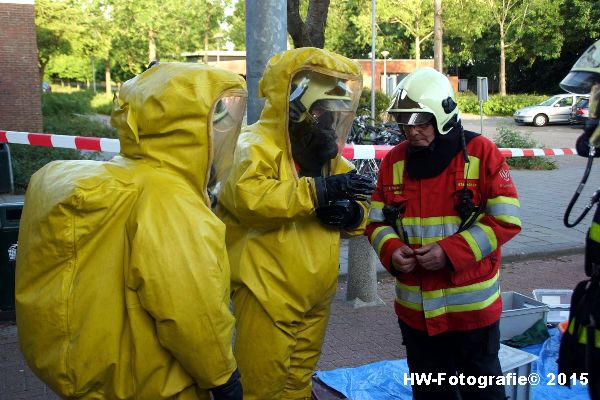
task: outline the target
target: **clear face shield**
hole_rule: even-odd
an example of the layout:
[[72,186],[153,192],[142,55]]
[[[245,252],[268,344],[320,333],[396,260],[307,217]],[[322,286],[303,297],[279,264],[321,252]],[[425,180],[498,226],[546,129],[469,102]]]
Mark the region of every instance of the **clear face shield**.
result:
[[289,99],[289,119],[288,130],[293,159],[300,167],[300,174],[306,176],[329,175],[334,168],[334,164],[343,149],[347,135],[351,127],[360,96],[360,89],[358,81],[336,77],[312,71],[301,71],[292,78],[291,92]]
[[245,111],[246,105],[246,98],[239,96],[224,96],[219,99],[213,107],[213,111],[211,116],[212,126],[212,142],[213,156],[207,188],[212,207],[216,206],[218,196],[223,185],[229,174],[233,160],[233,156]]

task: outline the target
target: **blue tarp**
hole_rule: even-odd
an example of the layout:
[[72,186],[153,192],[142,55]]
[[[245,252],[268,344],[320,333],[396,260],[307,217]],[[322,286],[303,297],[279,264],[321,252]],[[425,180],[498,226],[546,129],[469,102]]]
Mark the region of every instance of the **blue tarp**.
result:
[[[382,361],[354,368],[343,368],[330,371],[318,371],[317,376],[322,382],[353,400],[367,400],[412,399],[412,391],[409,383],[404,384],[404,378],[408,372],[406,359],[398,360]],[[545,400],[549,399],[558,400],[564,399],[583,400],[589,399],[587,388],[578,381],[571,389],[558,385],[555,378],[553,386],[549,384],[551,374],[557,375],[557,360],[560,341],[560,333],[555,329],[549,329],[550,337],[542,344],[529,346],[521,349],[539,357],[534,363],[532,372],[538,373],[541,379],[539,384],[531,387],[532,399],[537,400]]]

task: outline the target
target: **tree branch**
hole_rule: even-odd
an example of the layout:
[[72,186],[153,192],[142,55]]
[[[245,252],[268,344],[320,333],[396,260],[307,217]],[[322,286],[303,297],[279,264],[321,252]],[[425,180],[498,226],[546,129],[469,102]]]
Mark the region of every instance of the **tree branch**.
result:
[[310,0],[309,3],[306,21],[306,30],[312,46],[320,48],[324,48],[325,34],[325,26],[327,18],[330,0]]
[[[307,42],[304,40],[305,34],[305,24],[300,15],[299,6],[299,0],[287,0],[287,26],[288,32],[292,38],[295,47],[307,47],[303,43]],[[306,39],[308,40],[308,36]]]
[[421,38],[421,42],[425,41],[426,40],[432,35],[433,35],[434,31],[430,31],[430,32]]

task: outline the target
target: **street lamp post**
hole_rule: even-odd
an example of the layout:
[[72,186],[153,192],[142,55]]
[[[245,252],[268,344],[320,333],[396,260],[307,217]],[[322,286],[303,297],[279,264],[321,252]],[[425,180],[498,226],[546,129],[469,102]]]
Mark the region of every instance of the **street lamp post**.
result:
[[372,0],[371,25],[371,46],[372,44],[371,59],[371,115],[373,126],[375,119],[375,67],[376,53],[375,49],[376,39],[376,0]]
[[383,93],[388,94],[387,85],[387,71],[386,66],[387,58],[389,54],[389,51],[385,50],[381,52],[381,53],[384,58],[384,63],[383,82],[382,89]]

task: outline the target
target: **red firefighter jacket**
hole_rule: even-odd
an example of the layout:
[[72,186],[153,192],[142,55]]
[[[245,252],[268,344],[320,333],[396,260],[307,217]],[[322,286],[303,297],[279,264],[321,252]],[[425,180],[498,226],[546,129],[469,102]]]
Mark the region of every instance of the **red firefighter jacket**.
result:
[[[405,171],[408,142],[400,143],[386,155],[381,164],[376,190],[373,194],[366,234],[386,269],[397,277],[395,311],[401,320],[415,329],[424,330],[431,336],[449,331],[461,331],[481,328],[496,322],[500,317],[502,305],[499,283],[500,247],[520,231],[519,200],[505,160],[495,145],[483,136],[477,136],[468,143],[469,164],[465,162],[463,151],[456,154],[444,171],[437,176],[425,179],[412,179]],[[428,271],[418,265],[411,273],[399,273],[391,265],[391,258],[394,251],[405,244],[416,248],[438,241],[452,265],[436,271]],[[472,192],[474,203],[482,208],[473,226],[457,234],[461,220],[455,208],[465,183]],[[384,205],[392,205],[403,210],[396,221],[385,220]]]

